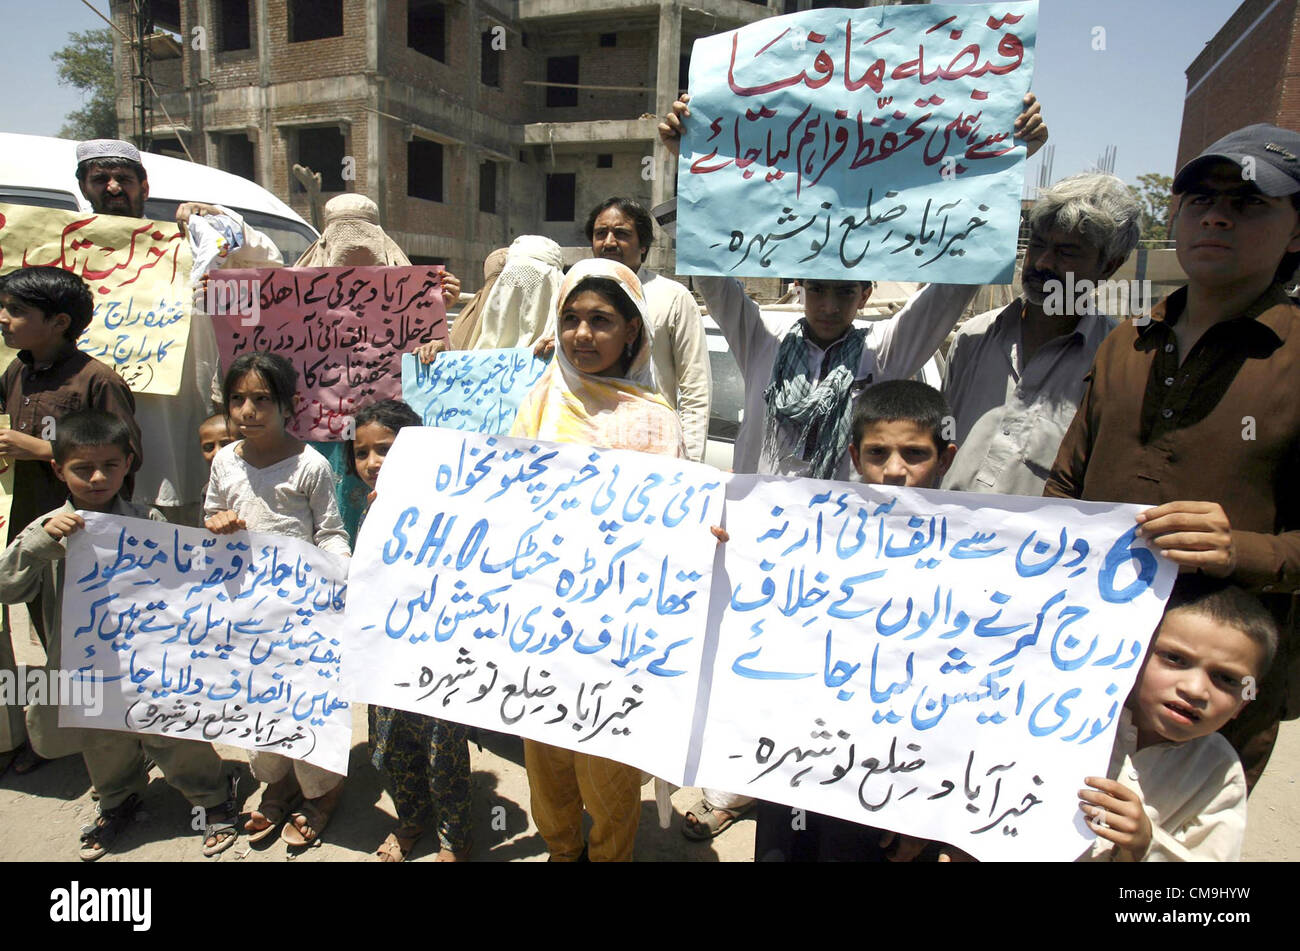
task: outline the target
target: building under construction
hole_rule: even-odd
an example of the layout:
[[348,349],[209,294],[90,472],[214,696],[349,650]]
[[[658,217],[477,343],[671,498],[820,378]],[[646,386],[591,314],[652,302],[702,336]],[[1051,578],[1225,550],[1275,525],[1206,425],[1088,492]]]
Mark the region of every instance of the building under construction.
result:
[[[673,170],[656,134],[657,119],[686,85],[693,40],[777,14],[834,3],[789,0],[591,0],[112,0],[121,131],[155,151],[184,156],[254,179],[310,219],[309,195],[291,172],[295,163],[321,174],[322,200],[344,191],[363,193],[378,203],[385,228],[416,262],[448,264],[473,289],[485,256],[523,232],[544,234],[580,254],[586,212],[600,200],[619,193],[652,205],[674,194]],[[652,253],[651,265],[669,265],[671,252],[662,238]]]

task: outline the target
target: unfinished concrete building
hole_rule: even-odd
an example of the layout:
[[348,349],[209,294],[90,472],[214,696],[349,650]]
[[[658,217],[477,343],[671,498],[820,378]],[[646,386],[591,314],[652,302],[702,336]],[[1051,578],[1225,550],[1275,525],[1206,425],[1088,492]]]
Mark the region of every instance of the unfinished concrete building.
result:
[[[472,290],[480,281],[482,259],[521,233],[543,233],[579,255],[588,246],[582,228],[588,208],[611,194],[625,194],[652,205],[673,194],[672,170],[656,135],[657,118],[685,86],[693,39],[785,11],[747,0],[694,0],[689,8],[671,0],[284,0],[113,0],[119,120],[123,135],[144,140],[150,150],[185,156],[254,179],[311,220],[308,195],[290,170],[298,162],[322,174],[322,200],[344,191],[363,193],[378,203],[385,228],[416,262],[447,263]],[[659,240],[651,264],[668,265],[668,246]]]

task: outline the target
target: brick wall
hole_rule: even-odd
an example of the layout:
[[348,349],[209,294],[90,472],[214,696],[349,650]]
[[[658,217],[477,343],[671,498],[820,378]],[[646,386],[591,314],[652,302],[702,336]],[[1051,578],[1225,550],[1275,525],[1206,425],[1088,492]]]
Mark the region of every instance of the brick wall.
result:
[[1229,49],[1268,7],[1271,0],[1247,0],[1188,69],[1188,88],[1200,81],[1200,85],[1185,100],[1177,163],[1178,168],[1220,137],[1245,125],[1262,121],[1300,130],[1300,23],[1297,19],[1298,0],[1283,1],[1234,48]]

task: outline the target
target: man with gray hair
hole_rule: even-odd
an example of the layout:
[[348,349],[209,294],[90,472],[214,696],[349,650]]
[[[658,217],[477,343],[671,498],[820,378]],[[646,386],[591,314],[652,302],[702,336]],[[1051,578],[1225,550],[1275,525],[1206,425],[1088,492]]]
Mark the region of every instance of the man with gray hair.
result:
[[943,489],[1040,496],[1061,443],[1083,396],[1086,376],[1101,343],[1118,321],[1100,312],[1086,292],[1114,274],[1135,247],[1139,237],[1140,207],[1123,182],[1108,174],[1089,174],[1073,176],[1042,192],[1029,214],[1031,235],[1022,270],[1022,296],[1003,309],[974,316],[960,328],[951,346],[943,390],[956,417],[952,438],[960,448],[942,484]]

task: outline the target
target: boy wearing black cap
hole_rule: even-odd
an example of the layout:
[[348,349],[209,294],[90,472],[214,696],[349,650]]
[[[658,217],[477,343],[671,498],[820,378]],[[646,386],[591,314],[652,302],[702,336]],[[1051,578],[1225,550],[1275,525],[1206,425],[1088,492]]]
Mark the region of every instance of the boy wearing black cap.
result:
[[1277,664],[1261,685],[1247,685],[1256,698],[1223,732],[1239,753],[1252,787],[1268,760],[1287,701],[1287,674],[1300,656],[1286,617],[1300,578],[1300,498],[1294,490],[1300,475],[1300,314],[1282,288],[1300,261],[1300,133],[1260,123],[1223,137],[1181,169],[1175,179],[1173,230],[1179,260],[1189,284],[1153,308],[1151,317],[1121,326],[1102,344],[1088,377],[1086,395],[1059,451],[1044,493],[1051,496],[1151,504],[1138,518],[1139,532],[1185,571],[1199,571],[1259,592],[1282,625]]

